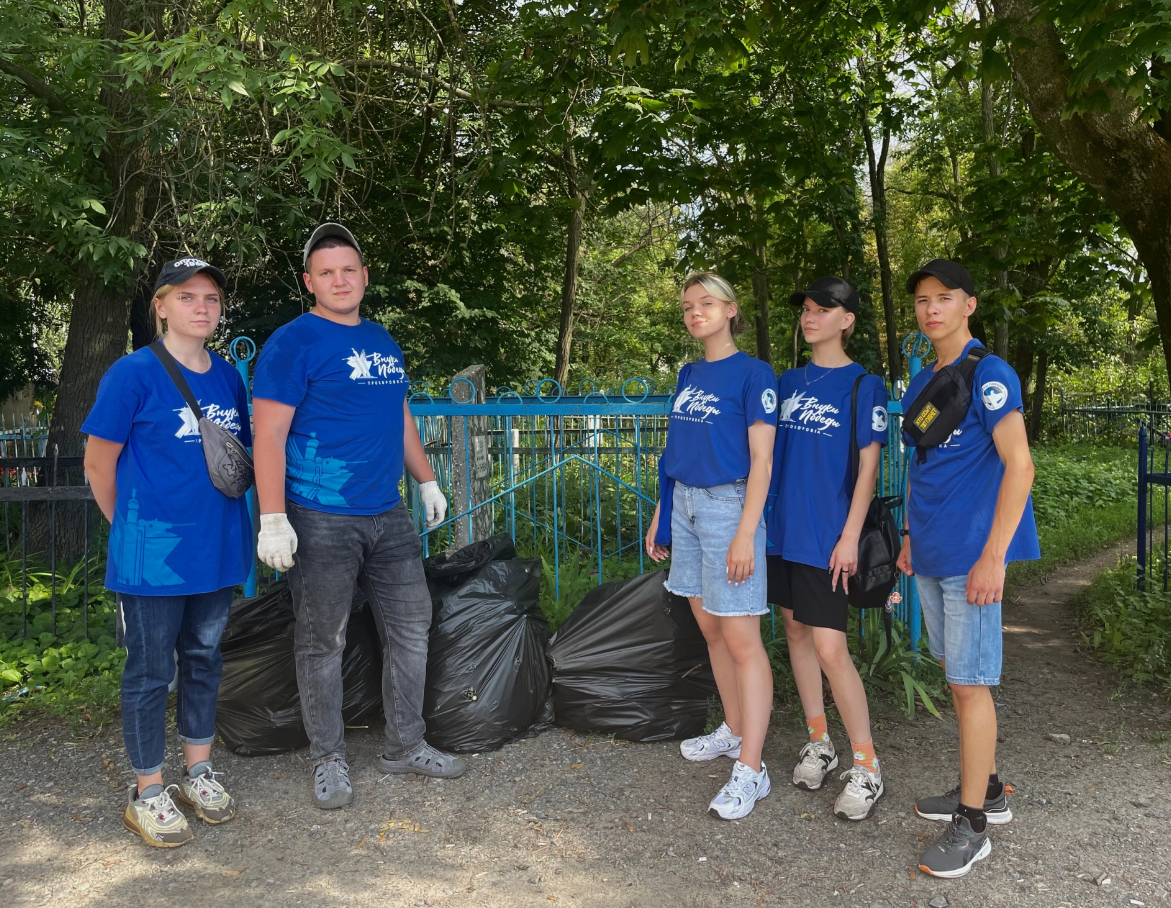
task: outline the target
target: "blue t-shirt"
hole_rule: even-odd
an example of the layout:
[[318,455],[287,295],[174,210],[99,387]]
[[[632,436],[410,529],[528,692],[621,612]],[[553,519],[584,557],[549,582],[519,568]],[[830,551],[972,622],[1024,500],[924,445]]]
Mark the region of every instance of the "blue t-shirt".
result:
[[[88,435],[124,445],[116,467],[117,496],[108,547],[106,587],[124,593],[147,596],[172,596],[208,593],[245,582],[252,560],[252,528],[245,497],[230,499],[212,486],[205,462],[197,420],[154,353],[143,348],[118,360],[102,377],[94,405],[80,430]],[[246,390],[238,371],[213,352],[210,371],[200,374],[179,366],[205,416],[236,435],[246,445],[252,445]]]
[[772,504],[768,517],[769,553],[794,562],[828,569],[830,556],[846,522],[854,490],[851,474],[849,424],[853,386],[859,376],[864,376],[859,388],[855,429],[859,450],[875,442],[885,445],[887,438],[887,393],[882,379],[855,363],[839,368],[827,369],[812,364],[785,372],[780,378],[778,427],[770,493]]
[[[976,365],[971,405],[961,423],[946,441],[927,452],[925,463],[919,464],[916,453],[911,448],[909,516],[912,562],[915,572],[930,577],[965,576],[979,559],[991,530],[996,504],[1005,469],[994,444],[993,429],[1006,414],[1023,409],[1021,387],[1015,371],[1002,359],[989,354]],[[1040,553],[1031,495],[1007,551],[1006,562],[1039,559]],[[913,378],[903,398],[903,413],[907,412],[918,395],[936,373],[927,366]],[[952,365],[957,364],[978,341],[972,339]]]
[[776,376],[767,364],[742,352],[714,362],[702,360],[685,365],[680,372],[668,426],[668,436],[660,464],[660,520],[657,537],[660,544],[669,544],[671,504],[675,480],[696,488],[708,488],[737,481],[748,476],[751,465],[748,430],[756,421],[774,423],[777,406]]
[[363,318],[354,326],[339,324],[309,312],[273,332],[257,360],[253,382],[253,397],[276,401],[296,408],[286,444],[286,495],[295,503],[314,510],[342,514],[373,515],[389,510],[400,502],[399,484],[404,470],[404,406],[409,384],[401,350],[384,327]]

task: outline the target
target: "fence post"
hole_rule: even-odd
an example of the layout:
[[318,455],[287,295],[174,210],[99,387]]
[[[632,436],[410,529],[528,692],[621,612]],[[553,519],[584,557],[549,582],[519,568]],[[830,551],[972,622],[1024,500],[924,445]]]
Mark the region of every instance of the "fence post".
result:
[[[451,422],[452,465],[451,470],[451,507],[456,513],[468,510],[491,497],[491,468],[487,417],[453,416]],[[458,373],[452,380],[451,395],[458,403],[482,404],[486,398],[486,367],[481,364],[471,366]],[[483,507],[469,517],[462,517],[453,525],[452,543],[455,548],[489,538],[492,533],[492,507]]]
[[1138,590],[1144,590],[1145,586],[1147,559],[1146,544],[1147,522],[1147,483],[1148,431],[1146,425],[1140,425],[1139,437],[1138,468],[1137,572],[1136,581]]

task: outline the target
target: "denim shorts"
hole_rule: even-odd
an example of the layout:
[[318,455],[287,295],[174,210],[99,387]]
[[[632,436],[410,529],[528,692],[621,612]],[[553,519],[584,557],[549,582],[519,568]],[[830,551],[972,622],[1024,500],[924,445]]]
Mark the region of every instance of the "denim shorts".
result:
[[973,686],[994,686],[999,684],[1002,664],[1002,607],[1000,602],[981,606],[968,603],[966,595],[967,575],[938,578],[927,577],[916,574],[915,579],[932,656],[945,663],[945,677],[950,684]]
[[726,560],[728,548],[738,529],[743,512],[747,481],[742,481],[706,488],[691,487],[679,482],[675,483],[671,527],[671,566],[665,586],[671,592],[686,597],[701,597],[704,611],[720,617],[754,616],[767,614],[766,530],[763,515],[756,530],[754,541],[754,571],[747,580],[737,585],[729,581]]

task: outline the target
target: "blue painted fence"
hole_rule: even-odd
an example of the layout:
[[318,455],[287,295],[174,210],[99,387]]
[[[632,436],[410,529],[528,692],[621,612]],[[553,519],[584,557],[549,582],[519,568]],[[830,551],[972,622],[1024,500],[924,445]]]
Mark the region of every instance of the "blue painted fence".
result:
[[[476,519],[495,533],[509,533],[523,554],[543,556],[553,573],[556,596],[561,597],[563,578],[588,576],[594,584],[643,572],[656,566],[646,558],[643,543],[658,497],[658,458],[665,442],[673,388],[658,388],[652,379],[635,378],[609,389],[587,380],[568,392],[552,379],[531,380],[518,390],[502,386],[480,403],[465,378],[446,388],[433,390],[424,382],[413,385],[409,404],[439,485],[448,493],[451,515],[430,531],[422,526],[417,484],[409,476],[404,479],[404,496],[421,534],[425,553],[470,543]],[[895,388],[888,405],[888,442],[880,465],[879,494],[904,495],[908,457],[901,442],[901,388]],[[907,626],[912,647],[917,647],[920,634],[920,609],[914,582],[901,579],[896,615]],[[236,338],[228,348],[247,386],[256,350],[250,338]],[[914,377],[931,349],[923,335],[912,335],[903,342]],[[489,489],[480,501],[472,497],[476,478]],[[255,565],[245,592],[253,596],[257,583]],[[458,484],[452,474],[458,463],[466,473]],[[476,464],[489,475],[472,477]],[[452,489],[463,489],[462,499],[454,501]]]

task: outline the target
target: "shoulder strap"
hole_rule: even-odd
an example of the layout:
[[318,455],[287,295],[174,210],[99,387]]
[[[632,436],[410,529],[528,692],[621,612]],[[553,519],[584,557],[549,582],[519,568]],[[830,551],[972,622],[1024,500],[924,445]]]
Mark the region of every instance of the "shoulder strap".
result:
[[850,500],[853,501],[853,493],[857,483],[860,455],[856,434],[857,412],[857,404],[860,385],[866,376],[864,371],[856,380],[852,388],[851,401],[851,411],[849,428],[851,473]]
[[990,355],[990,351],[986,347],[980,346],[976,346],[971,348],[967,354],[957,366],[957,369],[970,387],[972,378],[977,366],[981,360]]
[[158,359],[181,394],[197,420],[202,419],[204,414],[189,386],[182,374],[177,362],[161,340],[157,340],[148,346],[151,351]]

